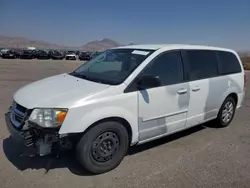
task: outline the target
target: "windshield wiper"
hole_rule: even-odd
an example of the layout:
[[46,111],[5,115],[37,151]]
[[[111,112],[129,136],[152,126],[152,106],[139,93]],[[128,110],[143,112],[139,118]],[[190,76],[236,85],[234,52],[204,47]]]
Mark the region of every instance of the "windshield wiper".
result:
[[71,73],[70,74],[70,75],[81,78],[89,80],[91,79],[87,76],[83,74],[75,73],[77,72],[73,72]]
[[79,74],[75,72],[71,72],[73,73],[70,73],[70,75],[80,78],[95,82],[107,84],[108,83],[105,83],[99,79],[98,79],[91,77],[88,76],[84,74]]
[[93,77],[91,77],[85,74],[81,74],[74,72],[72,72],[68,74],[70,74],[70,75],[80,78],[88,80],[93,82],[100,83],[108,85],[113,85],[116,83],[110,82],[112,81],[104,80],[99,78]]

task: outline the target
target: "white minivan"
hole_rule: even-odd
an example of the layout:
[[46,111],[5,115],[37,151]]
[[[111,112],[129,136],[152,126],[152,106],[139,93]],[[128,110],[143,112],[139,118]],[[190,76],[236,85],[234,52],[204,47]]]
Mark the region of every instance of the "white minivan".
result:
[[223,48],[189,45],[173,45],[138,45],[124,46],[108,50],[85,63],[72,72],[49,77],[29,84],[18,90],[14,95],[12,104],[5,116],[8,129],[14,139],[23,142],[29,155],[46,155],[52,153],[58,153],[63,149],[70,147],[75,149],[77,158],[84,168],[95,174],[107,172],[119,165],[126,153],[129,146],[140,144],[157,139],[214,119],[217,126],[224,127],[228,126],[234,117],[235,110],[241,106],[244,98],[246,79],[240,58],[235,51]]

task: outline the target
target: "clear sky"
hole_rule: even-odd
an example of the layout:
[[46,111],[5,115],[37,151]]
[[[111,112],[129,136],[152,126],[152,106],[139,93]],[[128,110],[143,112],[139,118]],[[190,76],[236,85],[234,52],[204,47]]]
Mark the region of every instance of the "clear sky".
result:
[[35,39],[43,40],[48,42],[73,46],[78,46],[92,40],[98,40],[104,38],[110,38],[125,44],[132,42],[137,43],[184,43],[213,45],[233,48],[237,50],[250,50],[250,0],[97,0],[0,0],[0,35],[19,36]]

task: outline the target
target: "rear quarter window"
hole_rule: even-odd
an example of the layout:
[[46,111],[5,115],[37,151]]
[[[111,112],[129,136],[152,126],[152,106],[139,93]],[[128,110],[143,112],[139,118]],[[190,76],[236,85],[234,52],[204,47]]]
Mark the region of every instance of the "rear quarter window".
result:
[[239,61],[237,57],[233,53],[229,52],[220,51],[218,52],[217,52],[220,62],[220,73],[223,75],[229,74],[238,73],[242,72],[242,69]]

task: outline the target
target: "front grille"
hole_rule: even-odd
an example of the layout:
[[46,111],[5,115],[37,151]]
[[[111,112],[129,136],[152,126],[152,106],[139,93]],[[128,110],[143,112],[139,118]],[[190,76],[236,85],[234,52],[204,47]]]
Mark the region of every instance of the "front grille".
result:
[[27,113],[25,112],[27,112],[27,108],[24,107],[14,101],[13,102],[11,109],[10,117],[11,121],[16,128],[21,128],[24,123],[25,118]]
[[15,102],[14,102],[16,105],[16,109],[21,112],[25,114],[27,110],[27,108],[26,108]]

